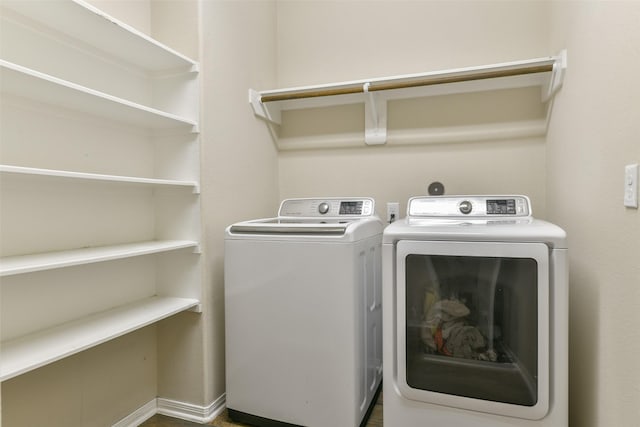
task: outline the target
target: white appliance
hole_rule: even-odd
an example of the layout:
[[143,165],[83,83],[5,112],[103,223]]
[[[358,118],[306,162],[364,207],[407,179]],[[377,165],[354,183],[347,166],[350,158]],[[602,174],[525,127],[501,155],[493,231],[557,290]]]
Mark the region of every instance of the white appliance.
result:
[[379,390],[382,374],[381,244],[383,224],[375,214],[374,200],[369,198],[324,198],[320,199],[289,199],[282,202],[277,217],[237,223],[227,228],[225,240],[226,396],[226,405],[233,420],[260,426],[354,427],[363,424]]
[[568,276],[566,234],[558,226],[532,218],[529,198],[522,196],[436,196],[409,199],[407,217],[388,226],[383,235],[383,257],[384,425],[390,427],[446,426],[467,427],[541,426],[566,427],[568,423]]

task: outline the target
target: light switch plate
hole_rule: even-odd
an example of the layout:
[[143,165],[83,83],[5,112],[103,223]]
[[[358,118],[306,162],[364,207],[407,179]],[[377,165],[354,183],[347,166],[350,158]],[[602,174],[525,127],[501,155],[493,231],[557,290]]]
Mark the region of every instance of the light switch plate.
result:
[[624,206],[638,209],[638,164],[625,165],[624,188]]

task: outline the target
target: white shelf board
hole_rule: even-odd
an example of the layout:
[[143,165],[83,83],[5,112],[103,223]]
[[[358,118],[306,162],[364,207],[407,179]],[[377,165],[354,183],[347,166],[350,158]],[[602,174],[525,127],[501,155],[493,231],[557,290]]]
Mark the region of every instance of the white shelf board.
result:
[[68,267],[145,255],[187,248],[197,249],[198,243],[194,241],[184,240],[169,240],[165,241],[151,241],[108,246],[94,247],[71,250],[5,257],[0,258],[0,276],[7,276]]
[[23,97],[37,101],[94,115],[119,122],[152,129],[181,129],[188,131],[197,132],[197,123],[189,119],[172,114],[116,97],[15,64],[4,60],[0,60],[0,90],[4,93]]
[[199,186],[197,182],[193,181],[168,180],[112,175],[76,172],[63,170],[46,169],[16,166],[6,165],[0,165],[0,174],[59,178],[64,179],[83,180],[145,185],[161,187],[168,186],[192,188],[194,193],[199,193]]
[[[521,70],[534,69],[538,67],[552,67],[558,60],[557,56],[455,69],[366,79],[324,84],[259,91],[260,98],[279,97],[299,97],[288,101],[271,101],[287,109],[297,108],[296,104],[302,104],[302,109],[310,105],[302,101],[318,98],[316,102],[326,105],[322,98],[336,97],[339,105],[343,97],[351,102],[360,101],[367,95],[362,89],[368,83],[371,93],[384,94],[387,99],[397,99],[454,93],[534,86],[548,86],[552,71],[529,72],[525,74],[516,74]],[[393,87],[397,85],[407,85],[399,90]],[[350,96],[352,93],[359,96]],[[506,72],[504,76],[499,75]]]
[[[395,100],[520,88],[540,87],[540,102],[549,112],[553,96],[562,84],[567,62],[566,50],[556,56],[446,70],[349,81],[260,91],[249,89],[249,102],[255,114],[270,123],[282,124],[282,111],[353,104],[364,104],[364,142],[368,145],[386,144],[389,139],[387,124],[387,101]],[[303,140],[299,148],[321,148],[327,142],[322,140],[311,141]],[[297,142],[290,140],[282,143],[293,149]],[[459,139],[461,133],[456,131],[452,139]],[[477,139],[476,135],[467,134],[472,139]]]
[[99,313],[5,342],[1,342],[0,371],[0,381],[4,381],[121,336],[198,305],[199,301],[194,299],[153,296],[147,299]]
[[191,71],[198,71],[198,63],[126,24],[112,17],[93,6],[80,0],[35,1],[13,0],[3,0],[2,6],[28,18],[44,27],[64,34],[108,54],[148,71],[160,72],[178,69],[187,69]]
[[562,51],[558,56],[545,57],[509,62],[454,69],[357,80],[259,91],[249,90],[249,100],[256,114],[276,123],[280,121],[279,112],[283,110],[299,109],[370,102],[372,95],[386,101],[391,100],[505,89],[521,88],[535,86],[541,87],[541,102],[545,102],[561,84],[563,72],[566,67],[566,52]]

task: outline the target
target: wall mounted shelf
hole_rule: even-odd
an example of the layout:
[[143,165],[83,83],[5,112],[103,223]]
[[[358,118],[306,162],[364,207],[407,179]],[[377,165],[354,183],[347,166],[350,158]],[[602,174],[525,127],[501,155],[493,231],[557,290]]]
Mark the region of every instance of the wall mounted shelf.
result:
[[128,184],[142,185],[162,188],[163,187],[179,187],[190,188],[194,194],[199,194],[199,184],[194,181],[169,180],[124,176],[100,174],[78,172],[61,170],[45,169],[5,165],[0,165],[0,175],[12,175],[30,177],[79,180],[119,183]]
[[88,248],[16,256],[4,257],[0,258],[0,277],[33,272],[114,260],[171,251],[186,248],[194,248],[195,252],[199,251],[197,242],[185,240],[171,240],[167,241],[154,241]]
[[383,144],[387,142],[387,101],[404,99],[532,87],[540,87],[540,103],[548,103],[562,84],[566,63],[566,50],[555,56],[504,63],[456,69],[317,85],[263,91],[249,90],[249,101],[256,115],[271,123],[282,124],[281,111],[353,104],[365,104],[365,143],[369,145]]
[[81,0],[63,0],[52,2],[40,2],[16,0],[4,0],[2,6],[23,16],[47,30],[63,34],[75,40],[80,40],[94,48],[113,57],[154,73],[172,72],[186,69],[193,72],[198,72],[198,63],[151,38],[145,34],[122,22],[113,18],[91,5]]
[[4,60],[0,60],[0,89],[3,94],[15,95],[39,102],[90,114],[103,118],[123,123],[157,130],[180,129],[192,132],[198,132],[198,127],[195,121],[126,100],[36,71]]
[[175,314],[197,307],[200,302],[196,299],[153,296],[149,298],[88,316],[83,318],[56,326],[12,340],[2,342],[2,357],[0,361],[0,381],[4,381],[100,344],[146,326]]

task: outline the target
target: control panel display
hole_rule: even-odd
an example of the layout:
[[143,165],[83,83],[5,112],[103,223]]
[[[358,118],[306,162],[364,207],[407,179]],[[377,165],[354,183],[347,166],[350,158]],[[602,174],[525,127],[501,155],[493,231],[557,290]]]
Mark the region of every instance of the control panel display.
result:
[[342,201],[340,204],[339,215],[361,215],[362,213],[363,201]]
[[370,198],[329,198],[309,198],[287,199],[282,202],[277,216],[284,217],[333,218],[346,217],[369,217],[375,215],[374,206],[374,200]]
[[531,215],[530,201],[526,196],[514,195],[499,196],[497,195],[489,196],[423,196],[411,198],[409,202],[408,213],[409,217],[417,217],[421,218],[432,217],[461,217],[472,218],[495,217],[503,216],[510,217],[526,217]]
[[486,200],[486,213],[489,215],[516,215],[516,203],[515,199],[497,199],[493,200]]

